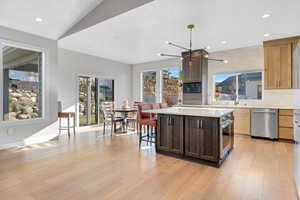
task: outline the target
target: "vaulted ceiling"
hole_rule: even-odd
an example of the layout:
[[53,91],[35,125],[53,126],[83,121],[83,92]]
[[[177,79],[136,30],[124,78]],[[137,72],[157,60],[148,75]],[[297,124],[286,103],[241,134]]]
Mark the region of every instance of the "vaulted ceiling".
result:
[[[41,36],[53,39],[57,39],[75,24],[79,21],[103,1],[104,0],[58,0],[60,1],[54,0],[1,0],[0,5],[0,25],[19,30]],[[43,23],[37,23],[34,19],[39,18],[43,19]]]
[[[217,51],[262,44],[262,41],[289,36],[300,35],[300,26],[298,26],[300,17],[300,0],[294,0],[199,0],[156,0],[154,1],[105,21],[75,34],[69,36],[59,41],[60,47],[127,63],[133,64],[162,59],[157,53],[162,52],[175,54],[179,54],[181,50],[168,47],[164,41],[171,41],[183,45],[188,45],[188,33],[185,25],[192,23],[195,24],[194,35],[193,39],[194,43],[194,48],[201,48],[209,45],[212,51]],[[267,13],[271,13],[271,18],[263,19],[261,16]],[[267,33],[271,34],[268,38],[263,36]],[[228,42],[222,45],[222,41]]]
[[[181,50],[168,47],[165,43],[166,40],[187,46],[188,38],[188,33],[185,25],[192,23],[196,25],[194,32],[194,48],[211,47],[210,52],[262,44],[262,41],[289,36],[300,35],[300,25],[298,27],[300,0],[180,0],[66,0],[54,1],[28,0],[24,1],[16,0],[1,0],[0,11],[0,25],[53,39],[59,39],[59,47],[77,51],[126,63],[134,64],[144,62],[163,59],[156,54],[162,52],[174,54],[179,54]],[[272,16],[264,20],[262,16],[267,13]],[[35,18],[42,18],[43,22],[37,23]],[[266,32],[271,36],[265,37]],[[221,43],[226,40],[226,44]]]

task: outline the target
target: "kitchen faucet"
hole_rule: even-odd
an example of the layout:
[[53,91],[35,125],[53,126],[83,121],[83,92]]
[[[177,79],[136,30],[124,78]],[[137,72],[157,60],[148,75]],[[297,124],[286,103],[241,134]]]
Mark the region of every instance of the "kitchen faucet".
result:
[[234,105],[238,105],[239,103],[238,96],[236,95],[234,95]]

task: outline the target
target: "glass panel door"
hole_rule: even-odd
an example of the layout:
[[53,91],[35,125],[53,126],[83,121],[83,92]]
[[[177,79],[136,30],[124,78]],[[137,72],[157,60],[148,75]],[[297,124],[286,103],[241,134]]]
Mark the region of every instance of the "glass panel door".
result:
[[88,116],[89,110],[88,106],[89,98],[89,77],[79,77],[79,126],[87,126],[89,123]]
[[[99,102],[99,106],[101,106],[101,103],[105,101],[114,101],[114,80],[104,79],[99,79],[98,82],[98,87],[99,95],[98,93]],[[103,117],[100,113],[99,118],[99,122],[102,123],[103,121]],[[99,109],[101,113],[101,108]]]
[[79,126],[85,126],[98,124],[103,122],[103,117],[101,113],[101,103],[104,101],[114,101],[114,80],[103,79],[99,79],[94,77],[90,77],[80,76],[79,79]]
[[93,125],[98,123],[98,94],[97,90],[98,80],[97,78],[90,78],[91,85],[90,88],[91,99],[90,104],[91,105],[90,110],[91,115],[90,116],[90,125]]

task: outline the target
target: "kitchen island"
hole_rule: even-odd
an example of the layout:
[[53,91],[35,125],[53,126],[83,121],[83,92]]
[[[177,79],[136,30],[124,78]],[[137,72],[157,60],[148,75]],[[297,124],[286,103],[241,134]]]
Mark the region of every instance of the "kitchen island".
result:
[[204,161],[219,167],[233,148],[234,140],[234,131],[233,127],[234,125],[233,111],[232,109],[198,108],[174,107],[172,108],[154,110],[149,110],[149,112],[157,114],[158,120],[156,139],[156,150],[157,152],[193,160]]

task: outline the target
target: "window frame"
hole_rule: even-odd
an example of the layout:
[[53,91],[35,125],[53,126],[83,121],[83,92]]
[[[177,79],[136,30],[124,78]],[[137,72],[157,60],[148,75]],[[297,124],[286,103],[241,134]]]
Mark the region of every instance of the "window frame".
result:
[[144,70],[143,70],[139,72],[140,74],[139,79],[140,83],[139,85],[140,89],[139,98],[142,103],[143,101],[143,94],[144,96],[143,89],[143,73],[146,72],[156,72],[156,88],[155,86],[156,92],[155,91],[156,97],[156,103],[158,103],[162,102],[163,99],[162,94],[163,83],[162,82],[162,72],[163,70],[167,70],[171,68],[177,68],[181,73],[182,69],[181,66],[174,66],[174,65],[170,67],[168,66],[157,68],[151,68]]
[[[46,93],[45,89],[45,82],[46,56],[49,52],[44,48],[42,48],[22,43],[9,40],[1,39],[0,37],[0,81],[1,85],[0,90],[0,97],[1,95],[0,102],[0,124],[5,125],[11,126],[20,125],[32,124],[45,122],[46,120],[46,116],[45,97]],[[32,119],[16,120],[4,120],[3,103],[3,96],[4,92],[3,83],[4,78],[3,69],[4,68],[3,63],[3,56],[2,47],[5,46],[5,45],[26,50],[40,52],[42,56],[41,69],[41,73],[40,75],[42,80],[40,81],[41,91],[41,112],[42,112],[40,117]]]
[[[215,95],[214,96],[216,89],[216,83],[214,80],[214,76],[224,74],[236,74],[236,89],[235,94],[237,98],[238,99],[235,99],[240,102],[259,102],[263,101],[264,97],[264,86],[263,88],[264,82],[264,71],[262,70],[252,70],[248,71],[242,71],[224,72],[216,73],[212,74],[212,81],[213,85],[212,96],[213,103],[233,103],[235,100],[216,100]],[[238,74],[249,73],[257,73],[260,72],[262,76],[262,80],[261,78],[262,84],[262,90],[261,99],[239,99],[238,90]]]
[[140,92],[141,90],[140,95],[141,93],[140,98],[141,102],[144,102],[144,92],[143,87],[144,89],[143,85],[144,81],[143,77],[143,73],[148,72],[154,72],[156,73],[156,77],[155,92],[155,103],[160,102],[161,102],[161,77],[160,79],[161,75],[161,70],[157,70],[153,69],[154,70],[148,69],[150,70],[145,70],[140,72]]
[[[160,102],[163,102],[163,82],[162,77],[163,79],[162,75],[162,71],[165,70],[174,69],[174,68],[178,69],[179,73],[181,73],[181,69],[182,71],[181,67],[165,67],[167,68],[162,68],[160,71]],[[182,100],[181,98],[180,100],[180,95],[178,95],[177,105],[179,104],[179,100],[183,101]],[[180,79],[180,74],[179,77]]]

